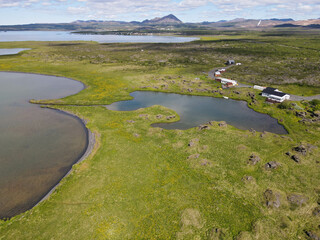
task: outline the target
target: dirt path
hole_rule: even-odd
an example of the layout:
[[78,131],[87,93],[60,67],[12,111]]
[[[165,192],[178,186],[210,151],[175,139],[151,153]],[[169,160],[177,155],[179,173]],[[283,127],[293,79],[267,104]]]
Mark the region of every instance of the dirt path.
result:
[[310,101],[316,99],[320,100],[320,95],[308,96],[309,97],[304,96],[292,95],[290,95],[290,100],[293,101],[300,101],[305,100]]

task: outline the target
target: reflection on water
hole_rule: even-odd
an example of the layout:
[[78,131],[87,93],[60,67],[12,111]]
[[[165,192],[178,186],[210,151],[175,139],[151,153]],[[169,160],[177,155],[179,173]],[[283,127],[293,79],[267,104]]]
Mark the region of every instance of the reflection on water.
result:
[[266,131],[281,134],[287,134],[287,132],[282,125],[278,124],[277,120],[268,115],[256,112],[248,107],[246,102],[242,101],[229,100],[218,98],[198,96],[183,95],[167,93],[153,92],[137,91],[130,94],[135,99],[127,101],[117,102],[107,106],[108,110],[129,111],[147,107],[154,105],[161,105],[174,110],[180,115],[180,121],[172,123],[165,123],[153,124],[153,126],[169,129],[186,129],[198,126],[209,121],[225,121],[229,124],[234,126],[240,129],[247,130],[251,128],[257,131]]
[[76,93],[83,89],[83,85],[79,82],[64,78],[49,76],[30,74],[0,72],[0,186],[0,218],[10,217],[22,212],[32,207],[66,174],[73,164],[83,153],[86,149],[87,145],[87,132],[80,120],[55,110],[45,109],[33,104],[28,103],[28,99],[40,99],[59,98]]
[[13,55],[25,50],[31,50],[28,48],[15,48],[11,49],[0,49],[0,56],[3,55]]
[[0,30],[0,42],[23,41],[94,41],[102,43],[122,43],[126,42],[143,43],[175,43],[188,42],[199,39],[198,38],[186,37],[162,36],[136,36],[114,35],[91,35],[73,34],[69,32],[63,31],[13,31],[1,32]]

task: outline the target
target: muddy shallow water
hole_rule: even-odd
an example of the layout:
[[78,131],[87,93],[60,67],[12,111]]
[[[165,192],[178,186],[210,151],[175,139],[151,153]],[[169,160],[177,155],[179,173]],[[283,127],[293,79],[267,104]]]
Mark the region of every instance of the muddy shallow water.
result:
[[182,95],[178,94],[155,92],[141,91],[137,91],[130,94],[134,98],[133,100],[117,102],[107,106],[107,109],[121,111],[130,111],[155,105],[161,105],[174,110],[180,115],[180,121],[172,123],[163,123],[153,124],[153,126],[168,129],[186,129],[198,126],[209,121],[225,121],[229,124],[244,130],[253,129],[260,132],[265,131],[280,134],[287,134],[287,132],[282,125],[278,124],[277,120],[266,114],[259,113],[249,108],[245,101],[239,101],[228,99],[198,96]]
[[0,193],[0,218],[11,217],[27,210],[33,206],[54,186],[58,183],[61,179],[70,169],[73,163],[77,161],[83,154],[87,147],[87,130],[79,118],[58,111],[42,108],[38,105],[28,103],[29,99],[48,99],[59,98],[77,93],[83,89],[83,84],[79,82],[66,78],[32,74],[0,72]]

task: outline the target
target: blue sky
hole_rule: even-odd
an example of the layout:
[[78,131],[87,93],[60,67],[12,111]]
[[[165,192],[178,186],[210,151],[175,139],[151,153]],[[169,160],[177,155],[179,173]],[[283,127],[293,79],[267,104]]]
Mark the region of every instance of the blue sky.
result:
[[0,25],[24,24],[29,23],[54,23],[71,22],[77,20],[106,20],[139,21],[156,17],[160,17],[171,13],[175,15],[184,22],[198,22],[207,21],[230,20],[236,18],[266,19],[269,18],[292,18],[296,20],[305,19],[320,18],[320,0],[225,0],[125,0],[0,0]]

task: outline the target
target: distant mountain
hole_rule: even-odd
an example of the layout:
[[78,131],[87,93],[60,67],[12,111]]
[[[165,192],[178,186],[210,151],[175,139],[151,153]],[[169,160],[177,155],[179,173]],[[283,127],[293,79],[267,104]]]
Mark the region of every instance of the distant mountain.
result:
[[156,18],[149,20],[145,20],[141,23],[144,24],[161,25],[178,24],[183,24],[183,22],[175,16],[172,14],[171,14],[161,18]]

